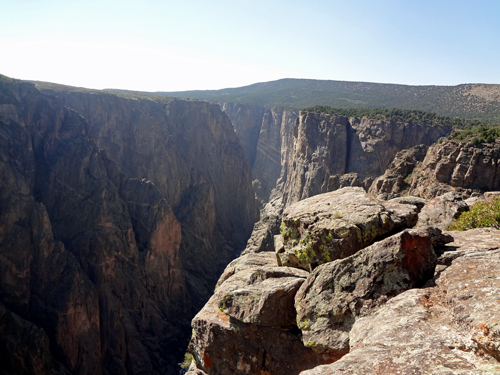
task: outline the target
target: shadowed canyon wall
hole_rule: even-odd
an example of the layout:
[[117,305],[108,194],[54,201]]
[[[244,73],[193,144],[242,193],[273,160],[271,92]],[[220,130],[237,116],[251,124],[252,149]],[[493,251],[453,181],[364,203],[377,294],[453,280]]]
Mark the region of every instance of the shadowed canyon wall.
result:
[[257,215],[248,161],[227,117],[213,104],[180,100],[155,101],[122,98],[106,94],[71,92],[39,92],[33,85],[0,77],[0,258],[0,373],[71,374],[150,374],[173,373],[188,340],[190,319],[210,295],[219,275],[227,263],[243,249]]

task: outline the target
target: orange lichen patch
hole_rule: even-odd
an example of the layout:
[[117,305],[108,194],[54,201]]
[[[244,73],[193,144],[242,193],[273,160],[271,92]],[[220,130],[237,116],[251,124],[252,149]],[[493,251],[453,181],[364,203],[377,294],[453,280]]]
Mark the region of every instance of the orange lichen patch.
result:
[[475,327],[479,328],[485,335],[488,335],[489,333],[489,329],[486,325],[485,323],[478,323],[480,324],[475,324]]
[[212,366],[212,362],[209,356],[205,353],[203,353],[203,357],[204,367],[207,369],[211,367]]
[[230,319],[229,315],[226,314],[219,310],[217,312],[217,316],[218,320],[228,324],[230,323]]
[[271,375],[271,373],[265,370],[261,370],[260,373],[260,375]]

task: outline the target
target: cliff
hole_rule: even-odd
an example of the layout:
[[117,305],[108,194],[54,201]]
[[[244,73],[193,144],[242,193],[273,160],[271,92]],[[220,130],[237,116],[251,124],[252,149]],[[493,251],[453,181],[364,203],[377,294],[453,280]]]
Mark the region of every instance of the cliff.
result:
[[257,224],[247,245],[246,252],[258,252],[272,249],[272,236],[278,233],[282,212],[285,207],[311,196],[349,186],[359,186],[368,191],[374,179],[383,174],[398,152],[419,144],[430,145],[450,132],[451,128],[440,126],[429,126],[364,118],[351,118],[311,112],[300,112],[293,125],[290,121],[281,124],[281,171],[275,188],[270,195],[270,200],[261,213],[261,221]]
[[248,158],[252,166],[252,174],[254,190],[261,208],[270,200],[272,190],[276,187],[276,183],[282,172],[282,165],[287,158],[291,144],[290,139],[293,133],[293,129],[297,116],[295,111],[278,108],[268,108],[260,106],[245,105],[236,103],[221,103],[222,110],[227,114],[233,125],[236,133],[244,147]]
[[225,265],[243,248],[257,215],[251,184],[250,167],[229,120],[216,105],[180,100],[127,99],[108,94],[54,91],[43,94],[31,84],[0,77],[0,197],[0,373],[60,374],[140,374],[173,373],[187,343],[190,319],[208,297]]
[[445,127],[425,126],[364,118],[349,118],[341,116],[332,116],[319,113],[301,112],[294,130],[295,144],[293,162],[284,167],[288,169],[287,178],[283,190],[285,207],[302,199],[342,187],[341,180],[343,175],[355,173],[348,183],[352,186],[361,186],[368,190],[373,179],[379,175],[383,174],[398,152],[419,144],[430,145],[449,133],[452,129]]

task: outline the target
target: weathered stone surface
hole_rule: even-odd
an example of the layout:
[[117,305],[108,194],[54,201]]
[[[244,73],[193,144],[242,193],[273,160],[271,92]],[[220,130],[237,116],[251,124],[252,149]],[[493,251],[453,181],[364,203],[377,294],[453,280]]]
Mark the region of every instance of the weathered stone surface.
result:
[[310,270],[320,264],[349,256],[372,243],[377,239],[397,229],[411,227],[415,224],[417,216],[416,207],[411,205],[383,202],[367,195],[362,188],[344,188],[336,191],[315,196],[299,202],[284,210],[281,234],[283,238],[284,247],[278,254],[281,264]]
[[237,273],[217,288],[215,296],[218,300],[219,308],[228,315],[245,323],[254,323],[261,326],[282,327],[290,327],[295,325],[295,317],[294,298],[297,291],[310,273],[295,268],[283,267],[273,267],[265,266],[247,269]]
[[376,178],[369,188],[369,192],[374,195],[378,195],[383,193],[388,194],[389,198],[397,197],[403,194],[410,186],[408,183],[412,173],[417,164],[423,160],[426,154],[428,147],[424,145],[419,145],[403,150],[397,153],[393,161],[389,165],[385,172],[382,176]]
[[432,244],[434,248],[443,246],[446,244],[454,241],[454,237],[449,233],[451,232],[446,233],[442,233],[444,232],[440,229],[435,227],[426,227],[422,228],[418,228],[417,231],[424,231],[429,234],[430,239]]
[[[218,287],[214,295],[192,321],[193,333],[189,349],[196,359],[198,368],[210,374],[297,374],[303,370],[320,364],[318,356],[310,349],[303,346],[295,322],[294,296],[298,288],[304,281],[308,273],[302,270],[283,267],[268,267],[264,266],[246,269],[234,274]],[[294,360],[289,360],[292,353]],[[260,256],[266,253],[254,254]],[[250,254],[245,257],[255,256]]]
[[192,361],[190,367],[189,365],[188,371],[184,374],[187,375],[205,375],[207,374],[203,371],[197,368],[195,361]]
[[465,231],[447,231],[443,233],[453,237],[454,241],[446,246],[437,248],[436,251],[439,255],[438,260],[438,264],[443,265],[450,265],[454,259],[464,256],[473,256],[473,253],[480,252],[485,252],[500,249],[500,229],[492,228],[478,228]]
[[423,207],[418,216],[417,227],[435,226],[436,227],[443,230],[447,230],[450,224],[459,217],[461,213],[469,210],[469,206],[463,199],[461,194],[454,192],[448,192],[431,200]]
[[455,187],[485,191],[500,190],[500,170],[498,166],[500,162],[500,143],[473,145],[469,143],[454,141],[446,141],[430,147],[423,162],[412,176],[410,194],[430,198],[443,194]]
[[[463,237],[450,245],[455,245],[467,254],[451,262],[449,266],[436,275],[434,287],[418,290],[409,290],[390,300],[379,310],[371,315],[357,320],[351,330],[350,353],[335,363],[318,367],[301,373],[304,375],[339,374],[388,374],[433,374],[440,375],[457,374],[461,375],[492,374],[500,373],[500,305],[498,301],[500,297],[500,250],[479,251],[477,247],[484,249],[491,246],[487,244],[500,231],[484,229],[482,233],[477,230],[463,232]],[[468,236],[476,242],[467,244],[463,240]]]
[[404,204],[408,204],[415,205],[417,208],[419,213],[423,207],[428,203],[428,200],[427,200],[423,198],[410,196],[402,196],[404,197],[400,197],[394,198],[389,200],[389,202]]
[[218,280],[216,288],[220,286],[223,282],[236,273],[252,268],[266,266],[270,267],[274,267],[278,266],[276,256],[274,252],[264,252],[260,253],[252,253],[244,254],[232,261],[226,268],[223,273]]
[[295,304],[297,311],[297,323],[302,332],[304,345],[313,349],[322,355],[323,360],[333,362],[349,352],[349,333],[354,323],[361,317],[368,314],[394,296],[408,289],[423,285],[433,275],[436,262],[436,258],[428,233],[405,231],[376,243],[352,256],[322,265],[312,272],[295,297]]

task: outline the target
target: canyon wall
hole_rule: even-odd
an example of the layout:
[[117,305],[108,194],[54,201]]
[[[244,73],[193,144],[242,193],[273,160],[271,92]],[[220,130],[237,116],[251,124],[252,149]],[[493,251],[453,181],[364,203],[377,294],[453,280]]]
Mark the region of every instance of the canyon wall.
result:
[[0,198],[0,373],[70,374],[155,374],[176,372],[176,364],[186,348],[190,319],[210,295],[221,271],[243,248],[257,215],[248,161],[228,119],[216,105],[182,100],[162,100],[128,99],[94,92],[40,92],[31,84],[0,77]]
[[419,144],[430,145],[436,142],[440,138],[450,133],[451,128],[445,127],[416,125],[396,122],[364,118],[349,118],[341,116],[333,116],[317,113],[301,112],[294,130],[295,143],[293,161],[285,164],[284,168],[288,169],[286,182],[283,189],[285,207],[289,205],[311,196],[333,190],[346,185],[342,185],[343,175],[350,174],[347,186],[361,186],[368,189],[375,177],[383,174],[398,152]]
[[287,155],[291,149],[292,143],[289,138],[293,138],[293,129],[297,116],[296,111],[279,108],[271,108],[233,103],[221,103],[221,108],[229,117],[244,147],[248,158],[252,166],[252,174],[254,190],[261,208],[269,201],[272,191],[281,175],[283,162],[288,159]]

